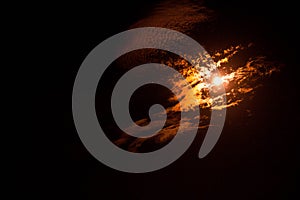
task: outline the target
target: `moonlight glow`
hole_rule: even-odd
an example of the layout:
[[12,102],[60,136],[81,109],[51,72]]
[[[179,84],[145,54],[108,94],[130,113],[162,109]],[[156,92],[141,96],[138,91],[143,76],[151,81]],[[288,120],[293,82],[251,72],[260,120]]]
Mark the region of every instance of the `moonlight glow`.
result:
[[218,86],[222,84],[223,83],[223,79],[221,77],[217,76],[215,77],[214,77],[212,81],[213,85]]

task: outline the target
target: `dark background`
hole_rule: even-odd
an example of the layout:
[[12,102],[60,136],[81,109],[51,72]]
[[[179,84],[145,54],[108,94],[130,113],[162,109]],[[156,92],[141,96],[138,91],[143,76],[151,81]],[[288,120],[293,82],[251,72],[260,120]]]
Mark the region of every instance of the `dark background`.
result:
[[[217,11],[222,16],[218,22],[225,32],[216,33],[217,40],[224,39],[231,33],[240,37],[252,36],[262,43],[263,50],[286,65],[282,70],[264,82],[264,86],[258,89],[252,100],[247,100],[239,106],[229,109],[226,123],[219,141],[211,153],[203,159],[198,159],[197,155],[201,142],[197,138],[189,150],[179,159],[168,167],[151,173],[141,174],[122,173],[105,166],[90,155],[82,144],[76,132],[72,117],[71,100],[73,83],[79,66],[90,51],[103,40],[127,28],[138,19],[145,17],[158,1],[145,2],[139,1],[126,1],[122,2],[112,1],[93,5],[88,3],[72,3],[65,5],[58,3],[35,5],[38,9],[30,9],[23,20],[29,24],[24,30],[28,45],[35,51],[29,59],[39,66],[33,73],[34,79],[33,87],[36,91],[36,96],[33,102],[37,133],[26,146],[29,150],[19,171],[18,187],[22,190],[15,192],[39,199],[157,199],[169,198],[178,199],[184,198],[189,199],[267,199],[295,199],[299,185],[299,159],[298,148],[299,132],[296,127],[299,123],[298,76],[298,54],[297,7],[290,1],[277,2],[271,1],[232,1],[213,0],[205,2],[208,7]],[[244,109],[251,109],[253,117],[244,117]]]

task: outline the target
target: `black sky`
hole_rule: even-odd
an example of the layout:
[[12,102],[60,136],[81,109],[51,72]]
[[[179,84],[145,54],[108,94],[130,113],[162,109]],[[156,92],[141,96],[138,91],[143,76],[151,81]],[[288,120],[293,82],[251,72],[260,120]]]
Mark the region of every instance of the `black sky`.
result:
[[[140,18],[146,17],[158,1],[145,2],[137,1],[111,1],[94,5],[87,3],[75,3],[64,5],[57,3],[42,5],[28,17],[32,28],[31,39],[36,42],[33,48],[40,59],[38,71],[34,75],[37,80],[34,86],[38,90],[34,105],[38,107],[36,116],[44,116],[39,119],[38,134],[34,136],[24,168],[20,170],[19,185],[23,194],[27,194],[34,198],[41,199],[107,199],[107,195],[114,199],[209,199],[268,199],[289,199],[298,194],[299,180],[298,170],[299,154],[297,127],[300,121],[299,116],[298,83],[299,79],[296,71],[299,67],[298,58],[298,11],[292,0],[279,2],[258,0],[250,1],[235,1],[209,0],[204,4],[209,8],[214,10],[221,16],[216,23],[225,32],[215,33],[217,40],[226,40],[227,35],[230,41],[235,37],[253,38],[261,45],[262,51],[286,65],[281,72],[271,77],[257,91],[254,98],[229,111],[225,127],[219,142],[209,156],[201,160],[196,157],[201,144],[198,140],[178,161],[163,169],[152,173],[140,174],[129,174],[110,169],[93,158],[87,151],[77,135],[72,117],[71,100],[73,83],[79,66],[90,51],[103,40],[127,28]],[[244,109],[250,109],[256,114],[250,118],[240,117]]]

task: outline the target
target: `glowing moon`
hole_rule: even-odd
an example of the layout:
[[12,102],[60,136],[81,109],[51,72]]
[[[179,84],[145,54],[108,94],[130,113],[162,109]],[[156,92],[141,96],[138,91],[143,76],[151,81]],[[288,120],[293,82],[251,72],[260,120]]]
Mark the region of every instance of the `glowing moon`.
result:
[[217,77],[214,77],[212,81],[213,85],[218,86],[222,84],[223,83],[223,79],[221,77],[215,76]]

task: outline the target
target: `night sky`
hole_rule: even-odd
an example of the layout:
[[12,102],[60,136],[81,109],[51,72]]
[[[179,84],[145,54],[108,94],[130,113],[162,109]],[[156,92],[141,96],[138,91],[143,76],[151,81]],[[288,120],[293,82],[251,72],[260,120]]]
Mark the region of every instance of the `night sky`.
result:
[[[111,36],[127,29],[149,23],[157,18],[151,15],[159,3],[164,2],[159,0],[150,2],[132,1],[113,1],[92,5],[87,3],[42,5],[30,19],[35,31],[30,37],[37,40],[36,50],[41,59],[36,75],[37,97],[35,101],[37,109],[38,134],[34,136],[24,168],[20,170],[19,185],[23,194],[39,199],[108,199],[164,199],[297,199],[299,184],[299,145],[299,133],[297,126],[300,122],[299,113],[298,64],[298,12],[293,1],[235,1],[207,0],[202,5],[213,13],[210,21],[202,22],[183,32],[195,39],[212,55],[231,46],[254,44],[254,48],[248,52],[247,58],[257,55],[263,55],[273,62],[280,65],[280,71],[254,83],[260,85],[253,94],[243,97],[243,101],[237,106],[228,108],[226,122],[220,139],[210,154],[201,160],[197,157],[204,135],[198,135],[186,153],[172,164],[158,171],[141,174],[135,174],[120,172],[110,168],[97,161],[85,148],[78,137],[72,117],[72,90],[77,71],[88,53],[101,42]],[[234,62],[243,62],[245,54],[237,54]],[[168,3],[170,8],[177,3]]]

